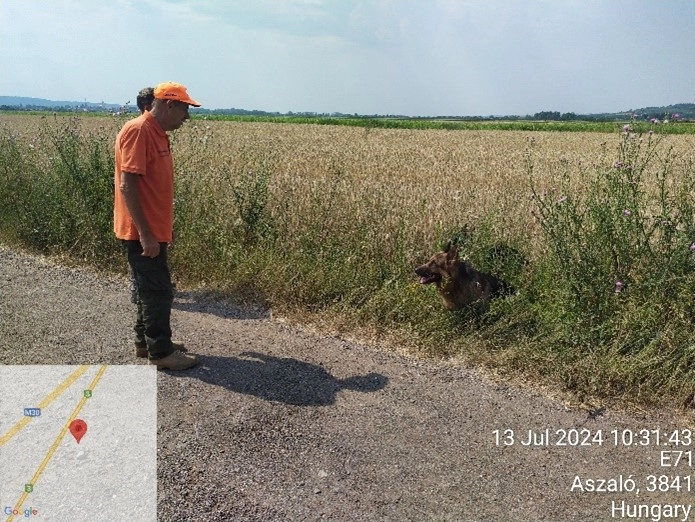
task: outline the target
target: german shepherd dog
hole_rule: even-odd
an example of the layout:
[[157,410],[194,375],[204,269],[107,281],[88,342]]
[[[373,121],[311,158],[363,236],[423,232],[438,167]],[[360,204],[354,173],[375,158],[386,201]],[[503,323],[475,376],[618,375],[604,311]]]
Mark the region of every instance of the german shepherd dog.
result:
[[475,303],[486,307],[490,300],[496,297],[513,293],[514,289],[507,283],[491,275],[478,271],[466,260],[459,260],[458,246],[449,243],[442,252],[435,254],[427,263],[415,268],[415,272],[420,278],[420,284],[435,284],[440,294],[444,305],[447,310],[458,310]]

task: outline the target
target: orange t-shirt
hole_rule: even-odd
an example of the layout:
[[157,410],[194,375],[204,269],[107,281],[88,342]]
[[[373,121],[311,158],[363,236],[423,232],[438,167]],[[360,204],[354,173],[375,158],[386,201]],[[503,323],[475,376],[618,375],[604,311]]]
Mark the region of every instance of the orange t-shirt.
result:
[[144,114],[127,122],[118,134],[115,144],[115,187],[114,210],[114,231],[117,238],[127,240],[139,240],[139,233],[125,203],[125,199],[120,191],[121,173],[126,172],[141,176],[137,186],[142,211],[154,237],[159,242],[171,242],[173,227],[173,196],[174,192],[173,163],[168,136],[151,114],[147,110]]

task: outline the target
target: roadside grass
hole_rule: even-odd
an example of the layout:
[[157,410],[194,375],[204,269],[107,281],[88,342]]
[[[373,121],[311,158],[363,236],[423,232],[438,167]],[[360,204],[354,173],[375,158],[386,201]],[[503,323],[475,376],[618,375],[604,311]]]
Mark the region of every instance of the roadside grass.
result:
[[[568,390],[580,397],[619,398],[646,405],[678,400],[695,391],[695,334],[692,327],[695,302],[695,250],[693,136],[617,130],[613,133],[415,130],[194,120],[171,136],[176,168],[176,243],[171,253],[172,268],[179,284],[264,302],[295,317],[355,336],[381,338],[402,349],[432,356],[458,357],[502,374],[531,378]],[[125,262],[112,233],[113,141],[123,119],[0,115],[0,241],[47,254],[61,254],[107,270],[124,270]],[[477,268],[504,276],[519,290],[516,295],[493,302],[487,313],[445,312],[433,287],[419,286],[412,269],[453,238]],[[491,258],[489,253],[500,242],[523,254],[523,258]]]
[[45,254],[64,254],[98,266],[112,265],[116,246],[112,238],[113,157],[111,129],[102,126],[86,131],[77,118],[56,118],[52,121],[44,115],[40,121],[26,127],[11,128],[4,124],[0,130],[0,238],[11,244],[18,244]]

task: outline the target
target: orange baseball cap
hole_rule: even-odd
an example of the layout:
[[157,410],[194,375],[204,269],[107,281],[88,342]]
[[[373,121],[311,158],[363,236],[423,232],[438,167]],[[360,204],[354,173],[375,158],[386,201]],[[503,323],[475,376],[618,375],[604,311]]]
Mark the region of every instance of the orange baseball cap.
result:
[[154,90],[154,96],[156,99],[160,99],[180,101],[199,108],[202,105],[189,97],[186,87],[178,83],[172,82],[165,82],[157,85]]

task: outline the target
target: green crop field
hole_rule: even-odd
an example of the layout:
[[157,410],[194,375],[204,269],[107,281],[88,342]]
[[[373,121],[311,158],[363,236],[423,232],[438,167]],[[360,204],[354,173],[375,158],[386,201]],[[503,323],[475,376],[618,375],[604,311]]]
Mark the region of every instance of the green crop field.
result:
[[447,119],[414,118],[326,117],[278,116],[252,116],[214,115],[199,116],[195,118],[211,121],[224,121],[266,123],[313,124],[319,125],[346,126],[369,128],[434,130],[501,130],[534,131],[592,132],[609,133],[621,131],[628,124],[634,133],[647,133],[651,131],[658,134],[695,134],[695,123],[689,122],[656,125],[643,121],[637,122],[629,121],[621,122],[599,121],[543,121],[521,120]]

